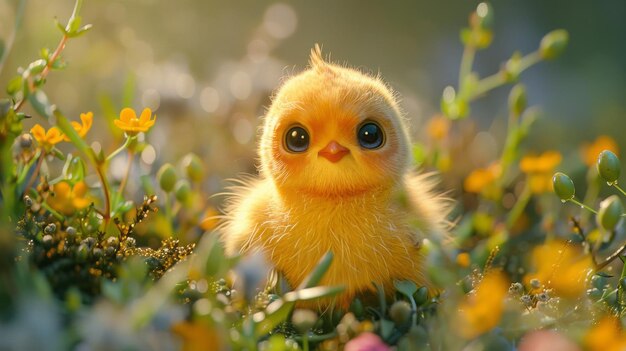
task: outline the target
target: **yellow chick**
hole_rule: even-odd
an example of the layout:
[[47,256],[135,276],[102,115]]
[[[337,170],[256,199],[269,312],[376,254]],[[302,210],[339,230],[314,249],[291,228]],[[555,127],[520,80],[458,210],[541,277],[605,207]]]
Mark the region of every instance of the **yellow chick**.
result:
[[[328,250],[334,252],[334,259],[321,285],[345,285],[345,291],[333,301],[336,306],[347,307],[355,295],[373,290],[373,282],[383,285],[386,292],[393,292],[393,280],[412,280],[420,286],[426,284],[423,256],[420,252],[422,239],[445,232],[447,208],[444,198],[435,193],[427,175],[419,175],[411,169],[411,145],[408,129],[393,92],[381,79],[324,60],[318,45],[311,52],[309,68],[285,81],[274,97],[265,117],[259,146],[260,176],[242,181],[242,185],[234,188],[227,205],[223,234],[226,250],[228,254],[262,252],[275,269],[282,273],[292,287],[298,286]],[[397,201],[400,193],[408,197],[408,206]]]

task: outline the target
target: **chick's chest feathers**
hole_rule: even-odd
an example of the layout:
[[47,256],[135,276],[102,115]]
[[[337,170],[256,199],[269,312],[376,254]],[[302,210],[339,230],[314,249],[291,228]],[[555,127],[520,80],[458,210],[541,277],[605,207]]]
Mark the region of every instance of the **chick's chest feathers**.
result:
[[[409,213],[399,206],[395,206],[391,198],[394,188],[351,197],[322,198],[290,194],[281,194],[268,180],[257,182],[254,189],[246,189],[245,199],[233,214],[237,220],[232,223],[225,239],[229,253],[262,251],[278,271],[282,272],[293,287],[299,285],[309,272],[313,270],[321,257],[328,251],[332,251],[335,258],[321,285],[345,285],[346,291],[339,299],[339,303],[348,303],[356,293],[373,289],[372,282],[383,284],[387,291],[391,291],[394,279],[405,279],[414,281],[419,284],[425,284],[427,280],[423,276],[423,260],[419,247],[421,242],[412,227],[408,223]],[[245,232],[246,228],[254,228]]]

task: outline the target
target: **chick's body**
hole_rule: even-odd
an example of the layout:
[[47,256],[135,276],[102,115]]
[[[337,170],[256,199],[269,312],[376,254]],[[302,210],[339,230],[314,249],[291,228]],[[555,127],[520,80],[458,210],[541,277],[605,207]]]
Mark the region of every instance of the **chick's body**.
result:
[[[345,307],[356,294],[373,289],[372,281],[384,285],[388,293],[395,279],[412,280],[419,284],[425,284],[423,260],[420,250],[421,239],[444,229],[445,207],[441,198],[433,193],[430,182],[410,170],[410,146],[409,135],[392,92],[378,77],[372,77],[352,69],[325,62],[317,46],[311,53],[311,67],[286,81],[276,94],[265,118],[259,149],[261,177],[246,181],[236,188],[226,212],[227,220],[224,229],[224,240],[228,254],[262,251],[278,271],[282,272],[292,286],[297,287],[327,251],[332,251],[335,258],[322,282],[323,285],[345,285],[346,291],[334,301]],[[408,201],[404,205],[396,199],[403,193]]]

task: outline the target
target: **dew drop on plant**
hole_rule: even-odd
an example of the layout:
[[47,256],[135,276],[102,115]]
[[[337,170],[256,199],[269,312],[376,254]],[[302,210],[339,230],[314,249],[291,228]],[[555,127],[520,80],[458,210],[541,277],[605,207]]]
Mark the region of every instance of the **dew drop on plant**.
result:
[[562,199],[560,200],[562,203],[566,203],[568,201],[566,200]]
[[584,206],[582,205],[579,206],[581,207],[579,208],[584,209]]

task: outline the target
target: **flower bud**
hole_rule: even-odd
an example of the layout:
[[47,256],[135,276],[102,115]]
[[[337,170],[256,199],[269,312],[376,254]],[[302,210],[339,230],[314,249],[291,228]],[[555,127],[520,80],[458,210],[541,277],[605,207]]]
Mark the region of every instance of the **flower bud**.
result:
[[600,204],[600,208],[596,217],[596,221],[599,227],[600,227],[607,231],[613,231],[618,224],[621,220],[624,209],[621,201],[617,195],[613,195],[603,200]]
[[559,56],[563,52],[566,47],[568,43],[569,35],[567,31],[562,29],[552,31],[544,36],[541,41],[539,50],[540,56],[544,59],[553,59]]
[[176,182],[176,184],[174,190],[176,199],[182,204],[186,204],[190,198],[191,194],[191,187],[189,183],[186,179],[181,179]]
[[32,141],[32,137],[30,134],[26,133],[23,134],[19,136],[19,143],[20,147],[24,149],[28,149],[31,148],[33,142]]
[[417,306],[420,306],[424,304],[428,301],[428,290],[426,287],[422,286],[415,292],[414,297]]
[[480,2],[471,17],[470,20],[472,26],[477,26],[484,29],[489,29],[493,24],[493,17],[494,19],[493,11],[493,7],[489,3],[485,2]]
[[556,194],[562,201],[566,201],[570,200],[574,197],[575,193],[575,187],[573,182],[569,176],[560,172],[556,172],[552,178],[553,184],[553,189]]
[[391,318],[397,326],[403,326],[408,321],[412,314],[412,310],[410,304],[405,301],[401,300],[393,303],[394,304],[390,307],[389,314]]
[[615,183],[619,178],[621,170],[620,160],[618,158],[614,153],[608,150],[603,150],[599,155],[597,162],[597,166],[598,172],[603,179],[609,183]]
[[512,115],[518,117],[523,113],[527,106],[527,100],[525,88],[523,84],[517,84],[512,88],[510,92],[508,101],[509,109]]
[[305,333],[309,331],[316,323],[318,318],[317,314],[313,311],[305,309],[298,309],[293,312],[292,321],[295,328],[301,333]]
[[177,178],[174,168],[171,164],[167,163],[161,167],[157,173],[157,179],[162,190],[169,192],[174,188]]
[[204,176],[204,166],[200,158],[196,154],[190,153],[184,157],[182,163],[189,178],[192,182],[199,182],[203,180]]
[[44,233],[47,234],[54,234],[56,231],[57,228],[56,225],[57,224],[51,223],[44,228]]

